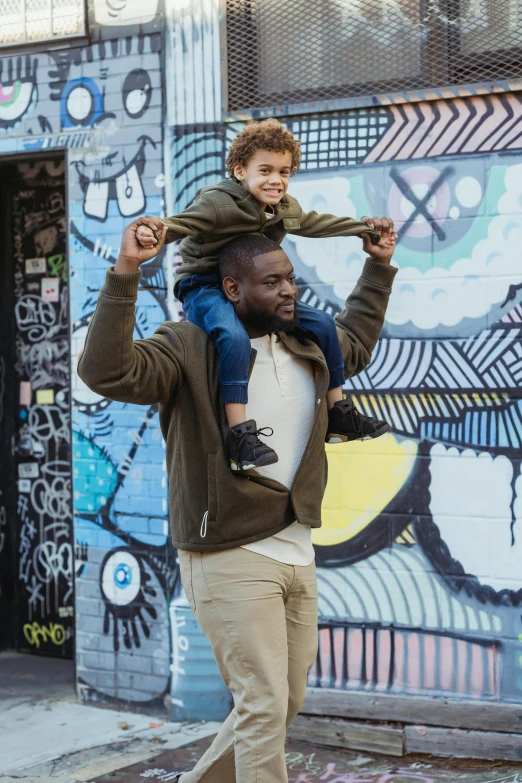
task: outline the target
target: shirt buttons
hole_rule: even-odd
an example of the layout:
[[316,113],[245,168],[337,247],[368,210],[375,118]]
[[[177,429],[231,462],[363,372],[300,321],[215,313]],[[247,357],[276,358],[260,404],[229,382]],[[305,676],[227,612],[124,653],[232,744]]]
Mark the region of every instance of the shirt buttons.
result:
[[317,402],[318,406],[321,402],[321,399],[318,399]]

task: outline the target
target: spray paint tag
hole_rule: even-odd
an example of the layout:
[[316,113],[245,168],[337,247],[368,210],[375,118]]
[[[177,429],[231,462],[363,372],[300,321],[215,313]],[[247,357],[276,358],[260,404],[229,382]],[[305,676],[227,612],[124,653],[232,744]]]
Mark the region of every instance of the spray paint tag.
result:
[[18,466],[18,474],[19,478],[26,479],[33,478],[37,478],[39,474],[39,467],[38,463],[34,462],[28,463],[20,463]]
[[45,257],[39,257],[35,258],[29,258],[25,260],[25,274],[45,274],[47,270],[46,267],[46,261]]
[[21,493],[30,493],[31,491],[31,481],[27,479],[19,479],[18,482],[18,492]]
[[31,402],[31,395],[32,389],[30,381],[21,381],[20,384],[19,402],[20,406],[30,406]]
[[55,394],[54,389],[40,389],[36,391],[36,403],[39,405],[50,405],[54,404],[55,400]]
[[41,283],[41,293],[42,301],[47,302],[59,302],[59,278],[42,278]]

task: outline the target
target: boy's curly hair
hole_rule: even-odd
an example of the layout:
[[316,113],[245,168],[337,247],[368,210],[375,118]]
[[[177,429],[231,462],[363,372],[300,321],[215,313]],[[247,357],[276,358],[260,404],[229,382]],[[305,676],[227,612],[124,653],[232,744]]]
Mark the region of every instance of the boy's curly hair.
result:
[[300,142],[293,136],[292,132],[288,130],[277,119],[271,118],[265,120],[249,122],[245,128],[237,134],[232,143],[226,161],[226,166],[229,177],[234,177],[234,166],[238,164],[244,166],[257,151],[261,149],[277,152],[289,151],[292,157],[291,168],[291,174],[295,174],[299,170],[301,157]]

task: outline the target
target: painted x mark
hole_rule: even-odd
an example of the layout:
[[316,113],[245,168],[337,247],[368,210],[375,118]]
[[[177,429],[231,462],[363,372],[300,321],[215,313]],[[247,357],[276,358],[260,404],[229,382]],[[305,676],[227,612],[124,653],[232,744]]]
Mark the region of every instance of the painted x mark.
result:
[[414,206],[414,210],[406,221],[401,227],[398,232],[398,239],[400,239],[407,231],[418,215],[422,215],[431,226],[438,239],[442,241],[447,237],[444,231],[429,211],[428,206],[429,201],[437,192],[444,183],[455,171],[451,165],[442,170],[437,178],[428,189],[427,193],[421,198],[418,197],[406,181],[395,168],[391,169],[390,176],[406,199]]

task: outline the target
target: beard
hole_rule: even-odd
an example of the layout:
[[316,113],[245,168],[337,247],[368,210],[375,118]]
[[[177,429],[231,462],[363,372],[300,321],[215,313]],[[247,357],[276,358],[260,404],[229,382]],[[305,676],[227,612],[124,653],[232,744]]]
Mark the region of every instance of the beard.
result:
[[283,318],[275,313],[266,310],[262,308],[252,306],[248,308],[248,320],[247,322],[249,326],[259,330],[264,331],[268,334],[274,332],[291,332],[299,326],[299,316],[296,308],[291,319]]

